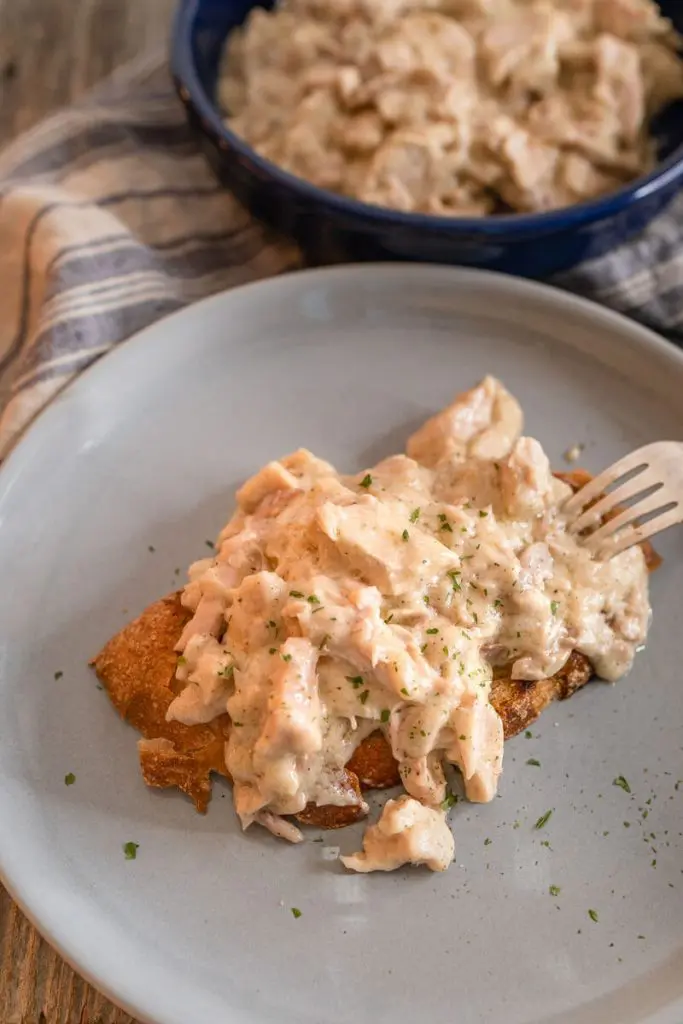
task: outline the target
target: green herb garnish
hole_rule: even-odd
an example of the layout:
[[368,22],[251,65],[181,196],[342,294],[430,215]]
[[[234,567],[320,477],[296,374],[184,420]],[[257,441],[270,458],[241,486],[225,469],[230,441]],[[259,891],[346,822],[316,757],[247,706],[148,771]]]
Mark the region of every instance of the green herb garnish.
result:
[[559,896],[561,890],[559,886],[555,885],[549,885],[549,894],[555,897]]
[[593,909],[589,909],[588,914],[592,921],[597,923],[599,919],[598,913],[597,911]]
[[626,792],[630,794],[631,790],[629,783],[623,775],[620,775],[613,780],[613,785],[622,788]]
[[345,677],[348,682],[350,682],[354,689],[356,689],[363,685],[364,680],[362,676],[358,676],[350,677]]
[[526,765],[539,767],[541,766],[540,761],[534,758],[531,758],[526,761]]
[[536,830],[540,830],[546,825],[550,818],[553,812],[551,808],[535,822],[534,829]]
[[72,772],[70,772],[65,775],[64,781],[65,785],[69,786],[74,784],[76,780],[76,775]]
[[123,850],[126,860],[135,860],[137,855],[137,851],[140,844],[130,841],[123,844]]
[[367,489],[372,485],[373,479],[372,477],[368,472],[360,483],[360,486]]
[[439,632],[438,628],[433,627],[435,628],[426,629],[426,634],[429,635],[437,635]]
[[360,694],[358,699],[360,700],[361,704],[365,705],[369,695],[369,690],[365,690]]
[[294,918],[297,919],[301,917],[302,916],[302,912],[300,909],[296,907],[292,907],[291,912]]
[[450,791],[447,791],[446,797],[442,802],[441,806],[442,810],[446,812],[458,802],[458,796]]
[[287,653],[282,655],[282,660],[286,662],[290,662],[292,658],[292,654]]
[[420,516],[421,509],[417,507],[410,513],[409,520],[413,524],[417,522]]
[[402,533],[402,538],[405,543],[409,540],[409,534],[407,529],[404,529]]
[[387,723],[390,718],[390,709],[383,709],[381,713],[380,719],[382,723]]
[[304,594],[302,592],[293,590],[289,592],[289,596],[290,596],[296,599],[302,599],[304,598]]
[[461,584],[457,577],[461,575],[460,571],[456,570],[452,570],[447,573],[448,576],[451,580],[454,591],[461,591]]
[[56,681],[60,680],[63,676],[63,671],[57,671],[54,673],[54,677],[55,681]]

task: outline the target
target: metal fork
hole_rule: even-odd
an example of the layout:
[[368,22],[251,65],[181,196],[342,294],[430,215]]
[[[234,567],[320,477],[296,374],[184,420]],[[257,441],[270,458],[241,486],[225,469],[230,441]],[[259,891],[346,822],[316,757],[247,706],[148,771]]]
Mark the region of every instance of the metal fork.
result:
[[[683,442],[663,441],[645,446],[622,458],[595,477],[568,499],[562,510],[571,518],[577,516],[568,526],[569,532],[583,534],[582,543],[596,556],[607,559],[683,520]],[[636,499],[627,508],[619,507],[631,499]],[[607,489],[616,484],[616,488],[605,493]],[[623,477],[629,478],[619,484]]]

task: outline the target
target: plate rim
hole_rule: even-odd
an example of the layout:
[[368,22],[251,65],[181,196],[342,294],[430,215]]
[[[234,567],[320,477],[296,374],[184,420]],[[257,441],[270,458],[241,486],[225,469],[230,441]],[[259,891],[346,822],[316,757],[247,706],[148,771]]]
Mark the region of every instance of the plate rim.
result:
[[[613,330],[640,352],[649,352],[656,363],[673,365],[679,373],[683,371],[683,350],[650,328],[594,301],[551,284],[519,278],[503,273],[472,268],[404,262],[375,262],[296,270],[250,282],[222,290],[160,318],[111,348],[65,385],[34,418],[13,442],[8,453],[0,465],[0,503],[8,490],[25,454],[29,457],[31,443],[39,443],[41,433],[49,428],[51,416],[58,415],[59,407],[88,390],[92,382],[108,375],[112,364],[137,358],[150,344],[164,343],[155,341],[171,321],[180,326],[185,319],[188,325],[183,343],[193,345],[193,335],[190,326],[195,318],[213,306],[221,307],[231,294],[242,296],[291,285],[305,289],[308,281],[352,279],[360,273],[365,287],[371,287],[374,279],[409,274],[424,277],[426,286],[435,275],[451,278],[455,291],[464,289],[469,282],[489,286],[529,300],[540,300],[560,313],[564,309],[581,313],[598,328],[604,326]],[[32,884],[30,872],[24,872],[21,863],[9,856],[0,829],[0,880],[12,899],[43,938],[76,973],[114,1004],[144,1024],[167,1024],[167,1018],[159,1017],[156,1010],[131,1001],[123,994],[125,987],[117,986],[115,973],[107,975],[82,963],[70,939],[74,928],[40,919],[40,895]],[[668,1012],[683,1009],[682,999],[665,1008]],[[560,346],[575,348],[560,340]]]

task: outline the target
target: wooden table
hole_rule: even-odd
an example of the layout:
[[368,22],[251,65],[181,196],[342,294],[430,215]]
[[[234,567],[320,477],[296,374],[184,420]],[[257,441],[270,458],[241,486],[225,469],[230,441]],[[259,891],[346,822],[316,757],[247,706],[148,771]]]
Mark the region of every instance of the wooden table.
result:
[[[149,48],[163,45],[168,35],[174,0],[0,0],[0,144],[5,142],[57,108],[67,104],[119,64]],[[0,1024],[135,1024],[129,1016],[114,1007],[77,976],[38,935],[0,885]]]

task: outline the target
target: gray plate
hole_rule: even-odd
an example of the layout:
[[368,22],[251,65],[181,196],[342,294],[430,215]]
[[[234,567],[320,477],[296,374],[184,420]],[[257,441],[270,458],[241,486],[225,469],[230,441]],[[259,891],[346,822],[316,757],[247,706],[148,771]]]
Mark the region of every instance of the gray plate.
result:
[[[666,563],[653,581],[654,624],[649,647],[628,679],[614,687],[595,684],[508,745],[500,797],[487,806],[458,805],[453,816],[458,861],[444,877],[409,869],[387,876],[354,876],[323,857],[324,844],[289,847],[258,831],[240,835],[225,786],[217,785],[209,814],[201,819],[181,795],[146,791],[138,772],[134,732],[118,719],[85,663],[134,613],[178,584],[174,570],[201,556],[229,513],[235,486],[262,463],[302,444],[351,472],[399,448],[415,425],[488,371],[498,375],[523,402],[528,432],[540,438],[559,468],[565,448],[583,441],[586,466],[593,471],[646,441],[682,437],[683,355],[643,329],[571,296],[509,278],[449,269],[395,265],[299,273],[220,295],[161,322],[101,361],[53,404],[24,439],[0,473],[0,623],[0,866],[8,887],[47,937],[93,982],[139,1018],[160,1024],[408,1022],[514,1024],[679,1024],[683,1017],[683,798],[681,642],[681,530],[661,540]],[[347,852],[359,844],[359,828],[326,837]],[[124,860],[122,843],[139,842],[137,861]],[[540,832],[533,825],[551,807],[552,819]],[[623,773],[633,793],[612,784]]]

